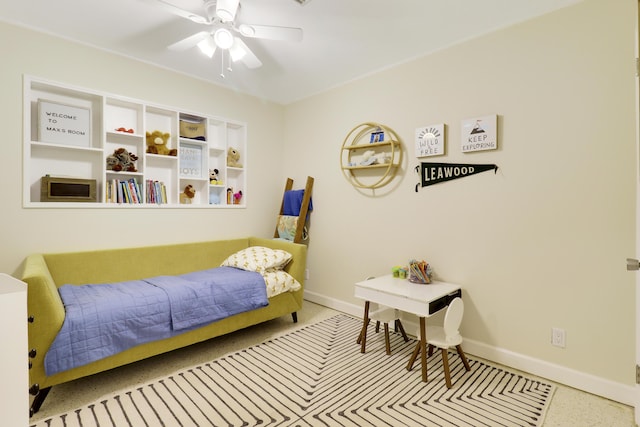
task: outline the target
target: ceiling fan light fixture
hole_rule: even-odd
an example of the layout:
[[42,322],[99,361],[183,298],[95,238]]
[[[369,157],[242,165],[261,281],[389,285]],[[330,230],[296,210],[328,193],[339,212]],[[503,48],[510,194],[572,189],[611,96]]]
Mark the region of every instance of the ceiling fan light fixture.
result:
[[232,61],[235,62],[245,57],[247,53],[245,49],[238,43],[234,43],[233,46],[230,47],[229,52]]
[[222,49],[229,49],[233,45],[234,39],[232,33],[226,28],[220,28],[215,31],[213,38],[216,46]]
[[233,21],[237,12],[239,5],[239,0],[217,0],[216,7],[216,15],[224,22],[229,22]]
[[210,35],[209,35],[199,42],[197,45],[201,52],[210,58],[212,58],[214,54],[216,49],[216,45],[214,41]]

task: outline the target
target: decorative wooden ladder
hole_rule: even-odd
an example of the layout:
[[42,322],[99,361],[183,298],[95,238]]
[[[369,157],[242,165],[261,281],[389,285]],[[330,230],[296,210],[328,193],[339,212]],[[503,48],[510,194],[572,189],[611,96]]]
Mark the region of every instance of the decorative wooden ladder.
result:
[[[295,243],[303,243],[304,241],[303,234],[304,228],[307,223],[307,215],[308,215],[314,181],[313,177],[308,176],[306,182],[304,193],[300,209],[295,235],[293,241]],[[282,202],[280,209],[279,215],[284,215],[285,196],[286,192],[293,190],[293,179],[287,178],[286,184],[284,190]],[[279,237],[277,222],[274,234],[274,238]]]

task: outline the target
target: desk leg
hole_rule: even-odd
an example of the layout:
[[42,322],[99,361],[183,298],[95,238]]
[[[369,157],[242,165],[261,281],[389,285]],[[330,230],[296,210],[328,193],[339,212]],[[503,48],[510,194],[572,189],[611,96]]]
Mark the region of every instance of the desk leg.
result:
[[364,308],[363,324],[361,332],[359,338],[359,342],[361,345],[361,353],[365,353],[366,343],[366,337],[369,320],[369,312],[370,302],[366,300]]
[[427,383],[427,364],[426,341],[426,332],[425,317],[420,317],[420,351],[421,355],[422,377],[422,381]]

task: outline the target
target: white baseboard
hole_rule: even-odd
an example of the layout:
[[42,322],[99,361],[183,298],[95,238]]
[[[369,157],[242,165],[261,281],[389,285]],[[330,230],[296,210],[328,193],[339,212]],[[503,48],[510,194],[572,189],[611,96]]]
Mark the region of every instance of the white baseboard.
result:
[[[464,346],[465,352],[499,364],[523,371],[540,377],[631,406],[635,405],[636,387],[616,382],[531,357],[469,339],[464,339]],[[311,302],[358,317],[362,316],[362,306],[349,303],[312,292],[305,291],[305,299]],[[405,327],[406,332],[414,331],[417,325],[409,323]]]

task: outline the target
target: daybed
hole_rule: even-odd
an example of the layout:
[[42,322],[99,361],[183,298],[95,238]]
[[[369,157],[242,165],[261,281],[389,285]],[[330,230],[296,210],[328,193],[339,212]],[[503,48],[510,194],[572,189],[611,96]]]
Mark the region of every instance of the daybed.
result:
[[230,316],[165,339],[143,343],[108,357],[50,375],[45,371],[45,357],[64,322],[66,313],[58,288],[66,284],[75,285],[112,283],[140,280],[161,275],[178,275],[217,267],[232,254],[252,246],[258,246],[283,250],[291,254],[293,259],[283,268],[303,286],[307,246],[282,240],[250,237],[227,240],[157,246],[64,253],[31,255],[26,259],[22,279],[28,286],[29,340],[30,358],[30,393],[35,395],[31,408],[31,416],[38,410],[52,386],[93,374],[186,346],[285,315],[291,314],[295,323],[297,319],[296,313],[302,306],[303,289],[281,293],[268,299],[268,305]]

